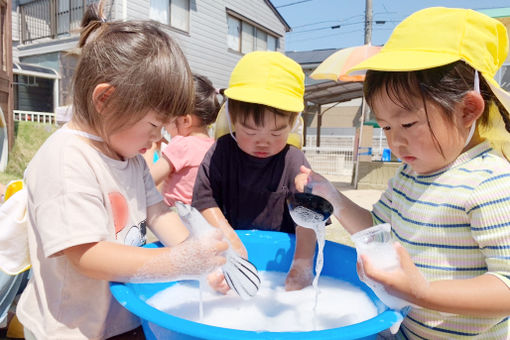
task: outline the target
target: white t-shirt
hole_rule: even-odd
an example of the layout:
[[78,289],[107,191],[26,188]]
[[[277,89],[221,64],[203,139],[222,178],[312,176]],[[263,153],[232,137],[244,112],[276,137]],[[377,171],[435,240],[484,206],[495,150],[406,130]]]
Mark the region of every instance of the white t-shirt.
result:
[[72,133],[66,126],[55,133],[44,143],[30,163],[25,174],[26,187],[28,191],[28,214],[29,218],[28,237],[33,276],[18,302],[17,314],[21,323],[39,339],[102,339],[126,332],[137,327],[140,321],[120,305],[110,293],[108,282],[90,278],[79,273],[61,252],[71,246],[101,241],[110,241],[138,246],[144,244],[147,219],[147,207],[163,200],[156,188],[144,159],[140,156],[124,161],[111,159],[88,144],[85,138]]

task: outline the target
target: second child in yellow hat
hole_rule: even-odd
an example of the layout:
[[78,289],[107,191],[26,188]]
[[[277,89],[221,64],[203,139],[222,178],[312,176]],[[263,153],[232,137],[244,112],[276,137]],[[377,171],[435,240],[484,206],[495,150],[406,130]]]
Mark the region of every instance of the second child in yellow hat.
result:
[[[200,211],[212,225],[219,227],[230,240],[234,248],[243,256],[247,256],[245,248],[233,230],[248,229],[272,230],[296,234],[296,247],[293,263],[286,280],[286,290],[296,290],[308,286],[313,280],[313,259],[315,251],[315,234],[313,230],[296,226],[289,214],[286,202],[287,195],[295,191],[294,179],[302,165],[310,166],[302,151],[295,147],[287,144],[287,138],[303,108],[304,82],[304,74],[299,64],[279,52],[258,51],[249,53],[242,57],[231,74],[229,86],[225,93],[227,97],[226,114],[230,123],[231,133],[220,137],[206,155],[200,167],[195,184],[192,205]],[[229,287],[222,281],[223,277],[219,273],[215,279],[218,291],[226,291]]]
[[399,24],[379,54],[354,67],[353,71],[368,70],[364,84],[364,94],[387,138],[390,148],[403,162],[380,199],[370,211],[357,206],[333,188],[323,177],[304,168],[296,179],[299,189],[308,183],[314,187],[313,193],[324,196],[334,203],[336,217],[351,234],[379,223],[390,223],[402,267],[391,271],[377,270],[367,259],[361,258],[365,276],[384,285],[388,292],[413,303],[396,336],[400,339],[450,339],[455,338],[510,339],[510,174],[509,154],[504,147],[510,139],[510,96],[492,79],[508,54],[508,38],[506,30],[501,22],[472,10],[436,7],[418,11]]

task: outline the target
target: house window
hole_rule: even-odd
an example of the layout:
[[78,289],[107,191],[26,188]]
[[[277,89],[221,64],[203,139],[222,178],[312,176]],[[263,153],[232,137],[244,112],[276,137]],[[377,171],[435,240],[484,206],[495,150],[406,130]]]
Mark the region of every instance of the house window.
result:
[[270,33],[264,30],[238,18],[227,14],[227,23],[228,27],[227,44],[229,49],[240,52],[244,54],[256,50],[264,50],[277,51],[278,38]]
[[188,32],[189,30],[190,11],[189,0],[150,0],[150,10],[149,17],[154,20],[170,26],[177,29]]

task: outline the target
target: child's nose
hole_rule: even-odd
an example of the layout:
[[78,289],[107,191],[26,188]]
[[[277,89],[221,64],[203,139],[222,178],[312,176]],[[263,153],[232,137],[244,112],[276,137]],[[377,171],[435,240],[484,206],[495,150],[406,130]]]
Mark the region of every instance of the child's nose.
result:
[[162,129],[156,129],[155,133],[152,136],[152,137],[151,141],[156,142],[160,140],[161,140],[162,136]]
[[391,136],[392,144],[395,146],[407,145],[407,141],[405,137],[401,134],[396,133]]
[[256,141],[256,145],[261,146],[268,145],[269,143],[268,144],[268,139],[264,136],[259,136]]

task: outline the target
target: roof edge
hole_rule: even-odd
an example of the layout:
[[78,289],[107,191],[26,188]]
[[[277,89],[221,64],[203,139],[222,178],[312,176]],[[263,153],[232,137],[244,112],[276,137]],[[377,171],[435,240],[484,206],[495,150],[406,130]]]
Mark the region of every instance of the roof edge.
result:
[[284,24],[286,33],[287,32],[289,32],[292,30],[290,26],[283,17],[272,3],[270,0],[264,0],[264,1],[270,8],[282,23]]

